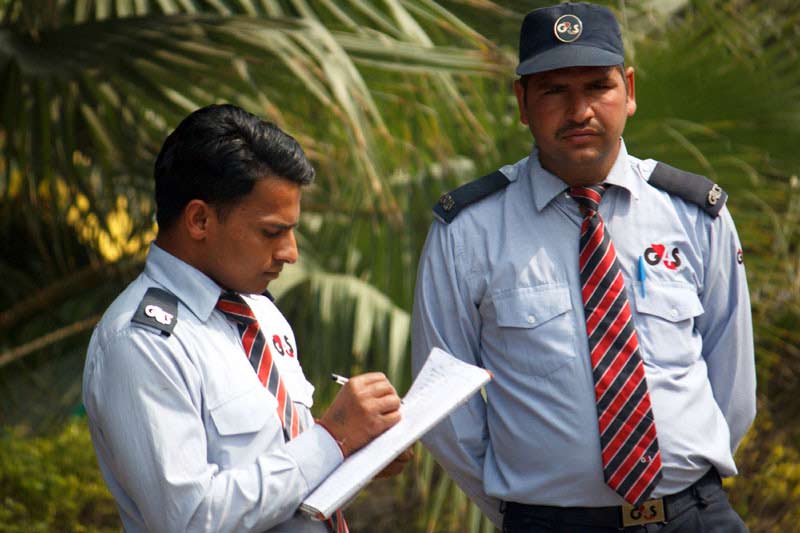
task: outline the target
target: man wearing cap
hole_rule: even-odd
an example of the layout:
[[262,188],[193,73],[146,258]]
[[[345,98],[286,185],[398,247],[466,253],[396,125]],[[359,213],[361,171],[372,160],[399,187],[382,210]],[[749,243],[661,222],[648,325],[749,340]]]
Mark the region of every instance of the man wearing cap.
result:
[[515,91],[522,123],[528,126],[536,142],[530,156],[442,196],[420,260],[413,316],[413,367],[416,374],[434,345],[494,374],[484,400],[476,396],[422,439],[438,461],[493,522],[508,532],[589,531],[737,532],[747,530],[721,488],[720,477],[737,474],[732,454],[755,417],[755,378],[751,315],[741,246],[721,188],[705,178],[629,154],[621,137],[626,121],[636,110],[634,70],[623,65],[624,55],[619,26],[608,8],[582,3],[568,3],[531,11],[522,24]]

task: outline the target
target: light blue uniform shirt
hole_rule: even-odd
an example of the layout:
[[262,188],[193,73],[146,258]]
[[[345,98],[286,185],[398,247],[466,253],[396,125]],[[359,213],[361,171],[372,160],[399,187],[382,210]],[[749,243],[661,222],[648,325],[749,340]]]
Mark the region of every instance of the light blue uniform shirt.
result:
[[[449,225],[435,220],[430,230],[419,265],[413,316],[413,370],[417,373],[432,347],[438,346],[465,361],[489,369],[495,377],[487,387],[487,402],[477,395],[427,435],[422,441],[462,488],[496,524],[500,524],[499,500],[558,506],[607,506],[625,503],[603,480],[596,408],[578,266],[579,231],[582,219],[577,203],[566,193],[567,185],[540,166],[535,148],[531,156],[500,170],[512,181],[507,187],[464,209]],[[713,219],[696,206],[647,184],[656,162],[629,156],[622,140],[619,156],[605,182],[614,186],[605,193],[599,209],[614,243],[622,269],[643,359],[663,462],[663,478],[652,494],[655,498],[683,490],[714,465],[723,476],[736,474],[733,452],[755,417],[755,375],[750,303],[738,236],[727,208]],[[646,274],[643,291],[637,271],[642,256]]]
[[[262,296],[245,297],[263,328],[269,316],[269,327],[280,332],[272,349],[287,387],[307,430],[287,443],[276,411],[277,400],[262,386],[244,353],[235,324],[214,308],[222,289],[207,276],[153,244],[143,273],[114,301],[95,330],[89,346],[83,381],[83,397],[100,469],[117,503],[125,531],[214,531],[324,532],[328,527],[295,512],[301,502],[343,459],[337,444],[325,430],[314,423],[310,412],[312,387],[305,379],[296,358],[294,338],[288,324],[269,300]],[[130,322],[148,287],[160,287],[179,298],[177,322],[171,336],[162,335],[157,329]]]

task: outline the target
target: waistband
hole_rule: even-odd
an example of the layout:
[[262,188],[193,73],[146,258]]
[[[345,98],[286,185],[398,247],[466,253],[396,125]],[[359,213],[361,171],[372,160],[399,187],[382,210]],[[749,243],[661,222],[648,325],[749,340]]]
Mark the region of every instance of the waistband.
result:
[[[564,507],[524,504],[513,502],[503,502],[502,513],[512,516],[518,514],[556,520],[566,524],[623,529],[623,506],[597,507]],[[693,484],[680,492],[660,498],[663,502],[666,521],[681,514],[685,510],[703,501],[703,496],[700,491],[705,487],[721,486],[721,479],[716,469],[712,467],[706,474]]]

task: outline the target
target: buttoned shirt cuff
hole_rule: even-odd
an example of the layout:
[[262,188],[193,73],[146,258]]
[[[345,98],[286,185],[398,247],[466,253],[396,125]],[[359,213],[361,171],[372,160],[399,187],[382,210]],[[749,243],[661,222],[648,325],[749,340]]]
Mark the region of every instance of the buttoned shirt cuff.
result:
[[316,424],[287,443],[287,450],[295,461],[310,491],[316,487],[338,466],[342,463],[343,457],[338,444],[324,428]]

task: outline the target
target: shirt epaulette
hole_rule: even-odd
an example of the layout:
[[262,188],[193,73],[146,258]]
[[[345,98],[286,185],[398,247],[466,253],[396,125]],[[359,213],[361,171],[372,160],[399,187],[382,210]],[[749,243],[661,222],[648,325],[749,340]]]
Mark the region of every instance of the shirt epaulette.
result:
[[450,192],[443,194],[433,209],[434,215],[444,223],[448,224],[466,207],[500,190],[508,185],[510,181],[503,173],[498,170],[461,186]]
[[703,176],[678,169],[663,163],[659,162],[651,174],[649,180],[649,184],[697,205],[712,217],[716,218],[724,205],[728,195],[720,186]]
[[141,324],[156,328],[161,331],[161,334],[167,336],[171,335],[177,321],[178,305],[178,298],[174,295],[162,289],[154,287],[149,287],[132,318],[132,322]]

